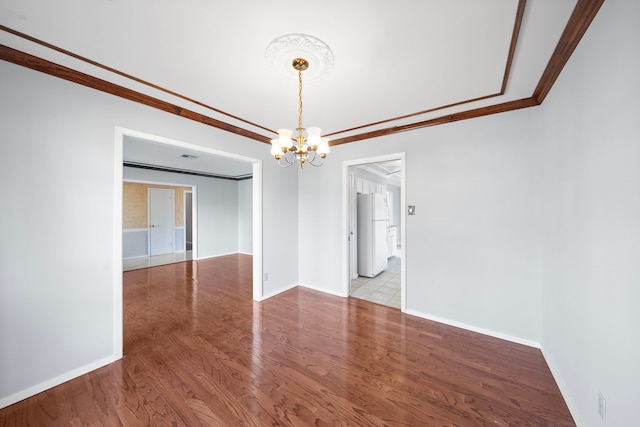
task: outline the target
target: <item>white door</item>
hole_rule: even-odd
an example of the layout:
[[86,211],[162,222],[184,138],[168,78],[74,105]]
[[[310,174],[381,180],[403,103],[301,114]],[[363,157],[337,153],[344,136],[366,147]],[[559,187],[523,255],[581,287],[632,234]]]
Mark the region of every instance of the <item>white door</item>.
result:
[[149,188],[149,256],[171,253],[174,251],[174,216],[175,212],[174,199],[174,190],[166,189]]

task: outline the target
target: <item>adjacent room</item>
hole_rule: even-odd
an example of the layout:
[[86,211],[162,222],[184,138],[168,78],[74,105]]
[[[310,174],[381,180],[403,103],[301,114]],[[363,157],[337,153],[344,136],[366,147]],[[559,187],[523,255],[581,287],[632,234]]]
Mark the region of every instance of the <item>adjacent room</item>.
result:
[[[0,9],[0,183],[3,196],[0,283],[0,425],[160,425],[567,426],[636,426],[640,376],[640,309],[640,167],[640,104],[640,2],[633,0],[474,0],[309,2],[288,0],[235,2],[79,1],[3,0]],[[153,256],[170,256],[170,264],[152,265]]]
[[401,181],[402,163],[400,159],[351,166],[349,172],[349,184],[350,212],[349,216],[350,238],[350,296],[396,308],[401,308],[402,288],[401,284],[402,272],[402,243],[400,239],[402,218],[401,199],[402,179]]
[[[234,253],[253,254],[252,163],[196,150],[191,150],[168,143],[125,137],[123,143],[123,183],[122,254],[124,271]],[[152,203],[154,193],[161,193],[160,203]]]

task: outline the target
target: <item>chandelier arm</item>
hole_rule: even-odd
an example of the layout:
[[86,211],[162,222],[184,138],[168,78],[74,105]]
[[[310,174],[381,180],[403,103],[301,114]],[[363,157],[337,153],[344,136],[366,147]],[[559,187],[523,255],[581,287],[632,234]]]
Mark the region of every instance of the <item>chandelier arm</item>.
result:
[[[287,152],[277,161],[279,166],[282,168],[287,168],[291,166],[296,163],[295,158],[296,157],[291,155],[290,156],[291,152]],[[284,164],[281,162],[284,161]]]
[[[325,161],[325,159],[320,156],[314,151],[313,151],[308,155],[306,163],[312,165],[310,166],[319,167],[323,165]],[[320,159],[319,161],[316,159]]]

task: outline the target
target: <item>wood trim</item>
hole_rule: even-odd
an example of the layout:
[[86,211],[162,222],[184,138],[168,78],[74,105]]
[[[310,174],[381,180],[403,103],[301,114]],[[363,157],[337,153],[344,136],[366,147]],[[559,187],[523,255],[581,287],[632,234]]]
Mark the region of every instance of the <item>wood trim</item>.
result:
[[578,0],[573,12],[538,84],[531,98],[522,99],[453,114],[415,123],[373,131],[341,138],[331,141],[330,146],[334,146],[346,143],[388,135],[413,129],[464,120],[512,110],[540,105],[542,103],[582,37],[593,20],[604,0]]
[[65,55],[97,67],[155,89],[195,104],[228,117],[272,133],[278,133],[275,131],[267,128],[206,104],[178,93],[141,79],[134,76],[92,60],[59,47],[2,25],[0,25],[0,30],[4,31],[11,34]]
[[118,85],[49,61],[14,49],[0,44],[0,59],[88,87],[164,111],[229,132],[265,143],[270,143],[269,138],[250,131],[181,107]]
[[[479,108],[403,125],[366,132],[341,138],[331,141],[331,146],[383,136],[414,129],[463,120],[539,105],[543,102],[568,60],[605,0],[578,0],[573,12],[531,98],[527,98]],[[8,47],[0,45],[0,59],[4,60],[133,101],[137,102],[264,143],[269,144],[270,138],[158,99],[114,84]],[[502,89],[500,93],[444,106],[325,135],[329,136],[440,110],[497,96],[504,94],[515,48],[523,17],[526,0],[520,0],[513,36]],[[102,65],[16,31],[0,25],[0,29],[50,48],[144,84],[263,129],[273,131],[228,114],[209,106]]]
[[[325,137],[329,137],[366,128],[396,121],[442,110],[462,105],[496,97],[502,95],[501,93],[496,93],[468,100],[465,100],[443,106],[435,107],[434,108],[404,115],[367,124],[351,128],[330,133],[322,136]],[[330,146],[333,146],[334,144],[332,139]],[[345,138],[340,138],[336,140],[341,140]],[[366,132],[369,133],[376,131]],[[393,129],[392,127],[387,129]]]
[[352,142],[384,136],[419,128],[432,126],[494,114],[540,105],[532,98],[523,99],[497,104],[443,116],[419,122],[369,132],[342,138],[331,141],[330,145],[334,146]]
[[511,70],[512,63],[516,48],[518,39],[520,32],[526,4],[526,0],[520,0],[518,6],[517,12],[512,35],[511,43],[509,51],[508,58],[504,73],[503,82],[500,93],[502,96],[506,91],[506,89]]
[[569,20],[533,94],[533,98],[535,98],[540,105],[543,102],[567,62],[604,2],[604,0],[578,0],[573,12]]
[[[359,126],[330,133],[322,136],[328,137],[341,134],[382,124],[396,121],[429,113],[479,101],[499,96],[504,95],[507,86],[511,68],[519,34],[521,28],[526,2],[526,0],[519,0],[509,51],[507,59],[501,88],[499,92],[471,99],[461,101],[446,105],[433,108],[412,113]],[[345,139],[341,137],[339,140]]]

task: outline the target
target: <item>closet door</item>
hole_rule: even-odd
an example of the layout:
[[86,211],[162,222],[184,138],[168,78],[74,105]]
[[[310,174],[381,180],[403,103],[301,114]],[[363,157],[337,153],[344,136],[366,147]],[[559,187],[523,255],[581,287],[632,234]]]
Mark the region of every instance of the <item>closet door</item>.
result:
[[175,212],[174,199],[174,190],[167,189],[149,188],[148,200],[149,212],[149,256],[171,253],[173,252],[174,242],[174,218]]

